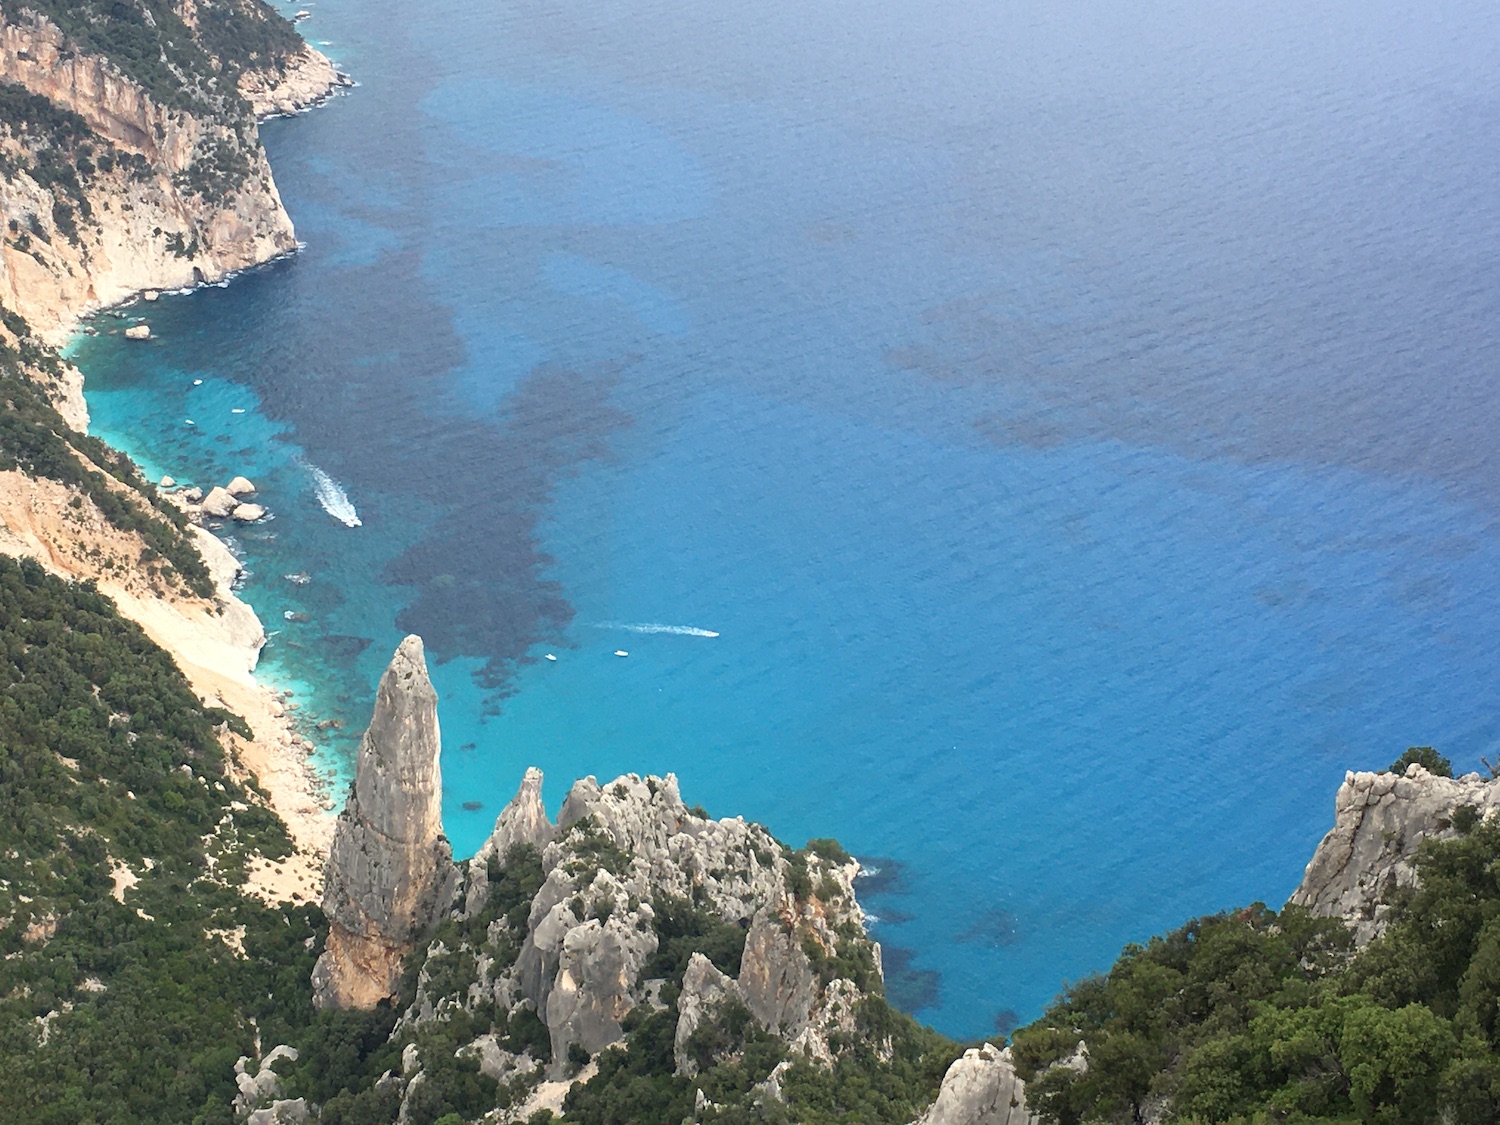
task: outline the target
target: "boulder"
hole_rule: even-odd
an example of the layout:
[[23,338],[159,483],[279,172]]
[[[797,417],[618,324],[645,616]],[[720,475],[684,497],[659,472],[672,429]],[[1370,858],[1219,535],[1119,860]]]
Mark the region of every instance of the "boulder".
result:
[[151,338],[151,330],[149,325],[143,323],[127,327],[124,331],[124,335],[127,339],[136,340],[146,340]]
[[236,506],[231,513],[232,518],[239,522],[255,522],[264,518],[267,513],[267,509],[258,504],[250,503],[241,503]]
[[175,488],[177,484],[176,479],[168,475],[164,475],[159,482],[159,487],[164,489]]
[[202,500],[201,507],[204,514],[215,518],[227,518],[239,504],[238,500],[224,488],[214,487]]
[[177,494],[181,499],[189,503],[197,504],[201,502],[204,496],[202,489],[197,487],[190,487],[183,490]]
[[254,494],[257,490],[252,482],[243,476],[235,476],[225,487],[226,491],[237,497]]
[[266,1107],[253,1112],[246,1117],[243,1125],[305,1125],[312,1120],[311,1112],[303,1098],[284,1100],[277,1100]]
[[336,826],[325,873],[323,909],[329,920],[328,943],[313,972],[314,999],[320,1008],[369,1008],[395,994],[404,957],[430,934],[451,904],[460,876],[441,826],[440,738],[436,708],[437,698],[427,671],[421,638],[410,635],[402,641],[380,683],[374,713],[358,753],[354,787]]

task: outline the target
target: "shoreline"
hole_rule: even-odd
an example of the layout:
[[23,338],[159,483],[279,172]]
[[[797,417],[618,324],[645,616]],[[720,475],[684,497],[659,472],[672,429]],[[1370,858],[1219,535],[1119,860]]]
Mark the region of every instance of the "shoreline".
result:
[[[205,706],[221,706],[245,719],[254,737],[222,736],[232,771],[244,781],[253,778],[267,805],[285,823],[294,852],[281,862],[259,857],[250,865],[244,891],[268,902],[318,902],[321,897],[323,867],[334,830],[337,776],[317,769],[314,745],[285,701],[288,691],[255,675],[267,633],[257,613],[233,588],[244,566],[222,539],[195,523],[191,535],[213,577],[216,597],[209,603],[133,588],[129,578],[120,582],[98,573],[70,549],[81,534],[62,517],[68,498],[45,483],[21,479],[0,500],[0,551],[37,558],[49,570],[71,580],[94,580],[125,617],[135,623],[170,656]],[[304,249],[300,240],[295,246],[188,285],[141,285],[65,311],[60,323],[39,333],[66,363],[58,397],[67,423],[88,433],[86,375],[70,355],[89,318],[143,303],[148,294],[226,286],[245,272],[289,258]],[[245,93],[258,122],[308,113],[355,87],[355,81],[309,43],[303,56],[279,81]]]

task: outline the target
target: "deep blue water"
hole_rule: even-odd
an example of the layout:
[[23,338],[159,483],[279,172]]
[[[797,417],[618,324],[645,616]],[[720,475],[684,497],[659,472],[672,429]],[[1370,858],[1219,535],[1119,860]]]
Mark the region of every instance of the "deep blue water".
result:
[[[156,341],[81,340],[95,431],[178,478],[208,485],[247,472],[277,518],[236,538],[253,571],[245,593],[276,633],[265,657],[267,679],[297,691],[309,718],[345,717],[347,732],[323,737],[326,763],[346,762],[380,671],[403,630],[421,631],[440,664],[447,827],[461,853],[478,845],[528,763],[545,768],[554,809],[574,775],[675,770],[690,802],[763,820],[789,842],[830,834],[883,869],[865,888],[901,1001],[944,1031],[974,1037],[1036,1014],[1064,981],[1107,966],[1122,945],[1201,913],[1288,895],[1323,830],[1344,769],[1383,766],[1412,743],[1434,743],[1467,770],[1500,747],[1497,328],[1500,323],[1500,99],[1493,76],[1500,12],[1479,0],[1216,3],[766,3],[729,9],[674,0],[319,1],[305,29],[361,80],[360,89],[309,116],[267,124],[263,135],[306,252],[220,287],[146,306]],[[316,500],[317,469],[342,486],[363,524],[337,523]],[[628,631],[621,625],[680,626],[720,634]]]

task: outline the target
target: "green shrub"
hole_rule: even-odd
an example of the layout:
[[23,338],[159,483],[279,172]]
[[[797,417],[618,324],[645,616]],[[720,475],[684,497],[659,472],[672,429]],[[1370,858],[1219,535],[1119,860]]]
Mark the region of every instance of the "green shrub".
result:
[[1409,747],[1385,772],[1404,774],[1410,764],[1419,764],[1435,776],[1451,778],[1453,774],[1451,761],[1429,746]]

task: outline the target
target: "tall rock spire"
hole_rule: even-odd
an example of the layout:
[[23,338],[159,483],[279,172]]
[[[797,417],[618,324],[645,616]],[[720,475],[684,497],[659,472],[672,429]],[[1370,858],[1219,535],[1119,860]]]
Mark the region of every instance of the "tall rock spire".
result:
[[441,810],[440,740],[435,691],[427,672],[422,641],[415,635],[403,639],[380,683],[372,720],[359,749],[353,792],[339,818],[326,867],[323,909],[331,924],[327,944],[313,971],[314,996],[320,1008],[368,1008],[395,994],[404,956],[428,935],[451,904],[459,874],[442,831]]

